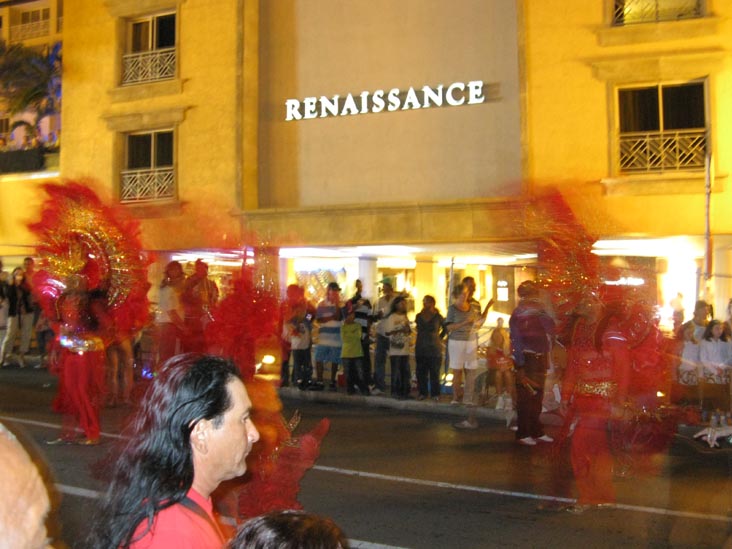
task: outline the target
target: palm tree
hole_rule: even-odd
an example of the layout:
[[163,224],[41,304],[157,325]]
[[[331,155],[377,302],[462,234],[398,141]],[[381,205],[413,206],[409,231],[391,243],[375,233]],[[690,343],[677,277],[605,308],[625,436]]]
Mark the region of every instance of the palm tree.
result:
[[33,113],[34,117],[32,124],[24,120],[18,120],[12,124],[12,130],[22,125],[32,135],[38,135],[40,122],[46,117],[60,112],[61,102],[61,43],[58,42],[45,52],[19,44],[8,45],[0,41],[0,99],[6,106],[7,111],[12,115],[28,112]]

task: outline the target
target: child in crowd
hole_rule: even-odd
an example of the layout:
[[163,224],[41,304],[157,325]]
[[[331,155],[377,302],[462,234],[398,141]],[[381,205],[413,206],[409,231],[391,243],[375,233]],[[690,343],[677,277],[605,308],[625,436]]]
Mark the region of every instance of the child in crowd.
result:
[[365,375],[364,364],[363,349],[361,344],[362,330],[361,325],[355,322],[355,311],[352,303],[348,302],[345,309],[345,318],[344,322],[341,326],[341,335],[342,345],[341,356],[346,376],[347,386],[347,393],[350,395],[355,394],[357,389],[364,395],[368,395],[369,391]]
[[408,398],[411,390],[411,375],[409,363],[410,339],[411,328],[407,317],[406,301],[403,296],[398,296],[392,302],[390,312],[384,321],[386,323],[385,333],[389,340],[389,355],[391,364],[392,396],[402,399]]
[[42,311],[35,326],[36,339],[40,356],[40,361],[36,368],[43,368],[47,367],[49,356],[55,335],[48,321],[48,317]]
[[283,331],[283,339],[289,340],[293,365],[293,377],[296,381],[299,389],[304,390],[308,388],[312,383],[312,361],[311,356],[312,340],[311,336],[312,328],[312,316],[307,311],[307,305],[304,301],[293,308],[293,315],[290,321],[284,324]]

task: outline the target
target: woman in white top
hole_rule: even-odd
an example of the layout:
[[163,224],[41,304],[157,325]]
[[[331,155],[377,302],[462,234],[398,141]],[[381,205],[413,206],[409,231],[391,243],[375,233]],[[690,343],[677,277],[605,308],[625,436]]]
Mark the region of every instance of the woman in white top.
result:
[[704,385],[704,400],[710,402],[713,408],[729,409],[729,380],[730,362],[732,362],[732,354],[727,336],[724,332],[724,326],[720,320],[712,320],[704,332],[704,337],[699,345],[699,360],[702,366]]
[[730,356],[730,345],[725,334],[722,322],[718,320],[712,320],[706,328],[703,339],[700,343],[699,356],[702,365],[704,378],[707,383],[714,384],[725,384],[729,382],[729,375],[728,375]]
[[683,344],[678,371],[678,380],[680,385],[695,386],[699,385],[699,379],[702,374],[699,360],[700,348],[700,342],[695,339],[693,323],[686,323],[681,328],[681,336]]
[[184,278],[184,274],[181,264],[177,261],[171,261],[166,266],[162,283],[160,288],[158,310],[156,321],[158,328],[158,364],[162,364],[176,354],[179,341],[185,329],[183,311],[180,299]]

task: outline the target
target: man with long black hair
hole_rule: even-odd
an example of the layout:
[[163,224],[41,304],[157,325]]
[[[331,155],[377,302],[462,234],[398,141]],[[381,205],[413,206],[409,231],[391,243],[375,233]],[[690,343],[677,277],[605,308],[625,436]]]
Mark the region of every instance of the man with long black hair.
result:
[[112,473],[112,479],[90,537],[90,546],[94,548],[210,548],[221,548],[225,541],[213,516],[210,495],[222,481],[241,476],[246,470],[246,458],[260,434],[250,419],[251,402],[236,366],[228,360],[212,356],[193,354],[184,354],[172,358],[165,364],[147,392],[131,425],[131,431]]

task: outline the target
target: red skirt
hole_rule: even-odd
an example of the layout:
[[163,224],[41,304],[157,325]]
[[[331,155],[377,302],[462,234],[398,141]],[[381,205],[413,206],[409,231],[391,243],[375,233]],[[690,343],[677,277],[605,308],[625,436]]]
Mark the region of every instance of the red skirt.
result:
[[58,391],[52,407],[56,412],[74,417],[89,439],[98,439],[100,433],[99,418],[100,408],[104,398],[105,362],[105,353],[101,351],[93,351],[81,353],[73,352],[61,348],[59,352],[58,372],[59,378]]

